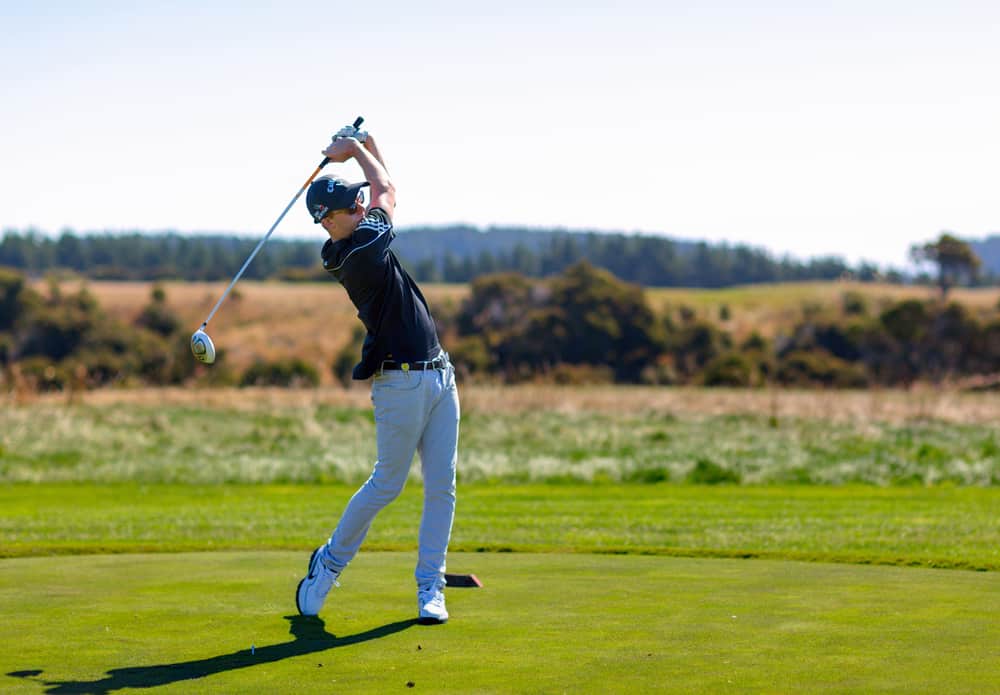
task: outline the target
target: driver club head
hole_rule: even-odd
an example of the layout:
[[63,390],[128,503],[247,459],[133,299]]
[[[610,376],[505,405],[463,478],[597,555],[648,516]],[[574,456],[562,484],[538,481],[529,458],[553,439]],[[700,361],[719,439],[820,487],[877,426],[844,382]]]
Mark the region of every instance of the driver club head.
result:
[[201,362],[207,364],[213,364],[216,358],[216,354],[214,344],[206,332],[202,329],[198,329],[191,337],[191,349],[195,358]]

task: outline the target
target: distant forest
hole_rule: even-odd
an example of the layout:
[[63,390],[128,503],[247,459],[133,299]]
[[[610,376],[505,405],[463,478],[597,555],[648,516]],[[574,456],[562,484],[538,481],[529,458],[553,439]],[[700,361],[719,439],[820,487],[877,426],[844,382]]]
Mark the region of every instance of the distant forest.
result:
[[[531,277],[546,277],[560,273],[582,259],[609,271],[621,279],[646,286],[714,288],[745,284],[834,279],[847,275],[863,281],[901,282],[904,278],[898,271],[883,272],[871,263],[852,267],[839,257],[822,257],[803,261],[788,257],[776,258],[765,250],[741,244],[691,242],[650,235],[494,227],[484,230],[469,226],[418,227],[401,230],[392,248],[418,281],[464,283],[491,272],[512,271]],[[67,229],[56,238],[33,230],[6,230],[0,242],[0,264],[36,276],[67,270],[95,279],[220,281],[232,278],[260,239],[218,235],[183,235],[176,233],[76,233]],[[318,259],[322,241],[285,240],[272,238],[246,271],[246,279],[314,280],[325,277]],[[1000,256],[1000,236],[971,246],[982,255],[987,274],[998,274],[989,261]]]

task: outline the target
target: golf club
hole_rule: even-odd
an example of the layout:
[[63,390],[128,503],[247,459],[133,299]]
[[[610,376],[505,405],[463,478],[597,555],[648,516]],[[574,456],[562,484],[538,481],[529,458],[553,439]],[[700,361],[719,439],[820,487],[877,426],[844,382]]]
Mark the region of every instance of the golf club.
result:
[[[236,283],[286,214],[323,168],[329,162],[329,158],[325,157],[301,187],[265,235],[256,246],[251,253],[199,328],[191,337],[191,349],[195,358],[204,364],[213,364],[216,358],[214,343],[205,331],[209,323]],[[355,129],[359,129],[364,119],[360,116],[352,123]]]

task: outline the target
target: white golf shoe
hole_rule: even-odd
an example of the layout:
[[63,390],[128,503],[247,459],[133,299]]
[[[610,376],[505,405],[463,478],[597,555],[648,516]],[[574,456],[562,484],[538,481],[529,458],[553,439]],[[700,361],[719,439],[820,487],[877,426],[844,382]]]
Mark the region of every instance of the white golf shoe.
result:
[[422,624],[434,624],[443,623],[447,621],[449,617],[446,607],[444,595],[440,588],[436,585],[432,585],[427,587],[421,587],[418,591],[418,622]]
[[321,558],[322,546],[314,551],[310,559],[307,576],[300,581],[297,590],[296,601],[299,614],[307,616],[316,616],[321,609],[327,595],[333,586],[339,586],[337,579],[338,575],[326,567]]

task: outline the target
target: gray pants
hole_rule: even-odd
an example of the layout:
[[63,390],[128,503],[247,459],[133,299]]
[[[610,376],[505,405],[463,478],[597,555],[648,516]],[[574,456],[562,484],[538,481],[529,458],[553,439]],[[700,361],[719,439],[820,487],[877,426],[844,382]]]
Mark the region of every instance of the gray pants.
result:
[[341,571],[356,555],[376,515],[400,494],[406,482],[414,454],[419,450],[424,488],[424,504],[419,536],[419,552],[415,575],[419,587],[442,582],[455,508],[457,449],[460,409],[453,368],[449,362],[443,369],[422,371],[385,371],[374,377],[371,394],[376,422],[377,458],[372,475],[350,500],[325,549],[325,564],[334,571]]

